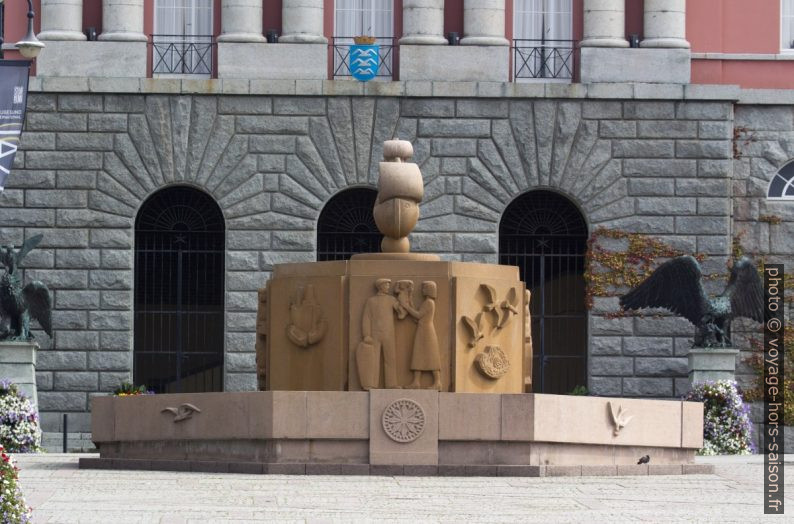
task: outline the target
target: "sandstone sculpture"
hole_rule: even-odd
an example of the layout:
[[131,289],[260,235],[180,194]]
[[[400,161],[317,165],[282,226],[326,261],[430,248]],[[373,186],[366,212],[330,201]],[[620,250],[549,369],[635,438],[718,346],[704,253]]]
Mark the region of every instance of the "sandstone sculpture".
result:
[[287,327],[287,336],[296,346],[306,348],[319,342],[324,336],[327,329],[327,322],[323,316],[322,310],[318,303],[314,286],[310,284],[304,288],[299,286],[294,301],[290,306],[290,323]]
[[413,155],[413,148],[409,141],[391,140],[384,143],[384,160],[379,166],[378,196],[373,212],[375,221],[379,229],[384,235],[381,246],[384,253],[407,253],[410,249],[408,236],[416,225],[419,218],[419,204],[423,198],[424,190],[422,176],[418,166],[408,162]]

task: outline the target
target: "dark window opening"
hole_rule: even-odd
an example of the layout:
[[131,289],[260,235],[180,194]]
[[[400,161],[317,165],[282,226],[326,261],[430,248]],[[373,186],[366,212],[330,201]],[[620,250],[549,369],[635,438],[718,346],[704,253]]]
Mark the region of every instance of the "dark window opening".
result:
[[220,208],[210,196],[196,189],[178,186],[164,189],[151,196],[142,206],[137,216],[135,230],[135,270],[134,383],[144,385],[158,393],[223,391],[223,385],[225,238],[225,224]]
[[380,245],[382,238],[373,218],[373,209],[377,195],[375,190],[368,188],[352,188],[339,193],[330,199],[323,209],[318,219],[317,236],[317,261],[348,260],[353,254],[362,253],[373,253],[380,252]]
[[587,385],[587,313],[585,305],[585,284],[584,277],[588,232],[584,217],[569,199],[553,191],[537,190],[522,195],[507,207],[500,224],[499,241],[500,263],[519,267],[521,276],[531,293],[530,310],[532,321],[533,359],[532,387],[534,392],[558,394],[570,393],[577,385]]

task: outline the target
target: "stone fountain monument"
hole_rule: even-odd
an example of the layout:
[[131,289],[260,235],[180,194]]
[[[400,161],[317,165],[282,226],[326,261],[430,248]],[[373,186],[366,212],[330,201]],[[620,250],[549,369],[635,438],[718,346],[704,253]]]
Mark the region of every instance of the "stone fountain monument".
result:
[[[530,394],[532,351],[528,302],[531,298],[514,266],[442,261],[437,255],[411,253],[408,236],[418,222],[424,184],[409,141],[391,140],[384,143],[374,218],[383,235],[382,253],[354,255],[350,261],[280,264],[259,294],[256,353],[260,392],[185,394],[93,399],[92,436],[100,451],[99,459],[81,459],[81,467],[118,467],[267,473],[547,475],[682,473],[702,470],[692,464],[695,450],[702,446],[703,404],[687,402]],[[646,454],[652,463],[636,464]]]

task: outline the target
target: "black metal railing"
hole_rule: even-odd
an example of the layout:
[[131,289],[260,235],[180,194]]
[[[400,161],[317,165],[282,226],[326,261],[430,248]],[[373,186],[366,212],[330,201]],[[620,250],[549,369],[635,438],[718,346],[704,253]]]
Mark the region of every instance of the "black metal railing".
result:
[[215,48],[216,44],[212,35],[165,35],[153,34],[151,39],[152,57],[152,74],[199,75],[212,76],[213,70]]
[[552,79],[569,80],[573,79],[576,68],[576,60],[577,42],[572,40],[547,40],[513,39],[513,63],[514,79]]
[[[333,36],[329,44],[333,51],[333,78],[352,78],[352,74],[350,66],[350,47],[354,45],[353,37]],[[377,73],[375,78],[396,79],[395,70],[395,56],[397,49],[394,37],[376,37],[376,42],[379,46],[379,53],[380,61]]]

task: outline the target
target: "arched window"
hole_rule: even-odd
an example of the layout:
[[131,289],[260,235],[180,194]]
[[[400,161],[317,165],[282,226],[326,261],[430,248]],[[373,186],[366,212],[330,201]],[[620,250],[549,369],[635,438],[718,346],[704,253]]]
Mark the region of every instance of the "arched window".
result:
[[374,189],[366,188],[352,188],[341,192],[330,199],[324,207],[319,217],[317,231],[317,261],[346,260],[356,253],[364,253],[379,252],[382,236],[378,230],[373,217],[373,209],[377,193]]
[[160,190],[144,202],[137,216],[135,228],[135,268],[134,383],[145,385],[158,393],[223,391],[224,291],[225,224],[220,208],[210,196],[194,188],[178,186]]
[[791,162],[779,170],[775,175],[771,181],[768,190],[768,199],[773,200],[794,200],[794,162]]
[[587,329],[584,274],[588,232],[584,217],[570,200],[554,191],[536,190],[523,194],[511,203],[505,211],[500,224],[499,239],[500,264],[519,266],[521,277],[532,294],[530,305],[532,321],[533,358],[533,392],[567,394],[578,385],[586,385]]

